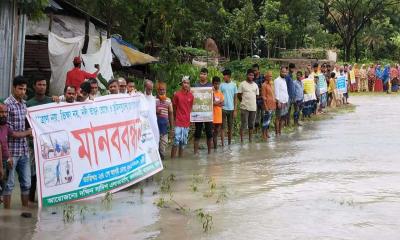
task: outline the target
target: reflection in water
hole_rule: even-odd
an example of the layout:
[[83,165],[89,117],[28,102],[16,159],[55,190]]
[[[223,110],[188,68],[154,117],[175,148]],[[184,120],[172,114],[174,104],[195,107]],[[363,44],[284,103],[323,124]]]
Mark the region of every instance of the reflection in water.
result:
[[[164,175],[172,173],[177,176],[173,191],[175,199],[191,209],[204,208],[213,215],[214,226],[210,233],[204,234],[197,219],[179,214],[173,207],[160,210],[152,204],[158,196],[152,194],[159,189],[153,181],[145,183],[144,194],[130,190],[115,194],[111,210],[104,210],[99,199],[84,202],[74,205],[78,210],[80,206],[89,206],[89,211],[82,221],[78,213],[74,224],[62,222],[62,208],[48,208],[38,214],[38,220],[21,218],[17,210],[5,212],[0,210],[0,239],[11,239],[198,239],[397,239],[400,234],[400,193],[400,164],[398,155],[400,127],[400,113],[399,96],[365,96],[352,99],[358,106],[354,113],[337,116],[333,119],[320,122],[304,127],[295,133],[267,143],[226,147],[210,157],[203,155],[199,158],[191,156],[187,158],[166,161]],[[224,204],[217,204],[214,199],[203,197],[203,191],[195,193],[191,191],[190,186],[194,174],[214,177],[218,186],[227,186],[228,198]]]

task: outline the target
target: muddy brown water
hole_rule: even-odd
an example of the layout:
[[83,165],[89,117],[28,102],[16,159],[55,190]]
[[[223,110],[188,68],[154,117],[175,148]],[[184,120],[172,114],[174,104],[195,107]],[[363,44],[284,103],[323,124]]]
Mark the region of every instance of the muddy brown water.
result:
[[[169,208],[158,209],[153,203],[160,197],[159,187],[155,180],[143,184],[143,195],[138,188],[114,194],[110,209],[106,208],[99,198],[74,204],[76,212],[74,223],[63,223],[63,207],[46,208],[39,212],[32,210],[34,218],[28,219],[20,217],[21,210],[0,210],[0,239],[176,239],[367,239],[400,239],[400,234],[400,96],[358,96],[350,99],[357,105],[355,112],[335,116],[331,119],[309,124],[294,133],[263,143],[227,146],[208,158],[204,153],[195,158],[189,153],[185,159],[165,161],[164,176],[174,173],[176,180],[172,185],[174,200],[190,209],[202,208],[213,216],[212,230],[204,234],[200,221],[195,217],[179,213],[172,203]],[[203,197],[207,190],[207,182],[197,184],[198,192],[191,191],[194,175],[213,177],[218,191],[225,185],[227,197],[223,203],[216,203],[217,196]],[[83,217],[78,213],[85,205],[87,209]]]

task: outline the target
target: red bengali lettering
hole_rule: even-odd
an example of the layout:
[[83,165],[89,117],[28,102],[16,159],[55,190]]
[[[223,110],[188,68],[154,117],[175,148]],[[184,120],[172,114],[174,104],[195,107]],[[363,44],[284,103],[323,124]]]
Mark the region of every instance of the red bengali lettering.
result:
[[[111,136],[111,143],[113,147],[117,149],[121,159],[122,158],[121,145],[121,139],[124,146],[125,145],[129,153],[131,153],[131,146],[133,147],[134,151],[137,151],[139,142],[141,138],[141,132],[140,119],[135,119],[126,121],[109,124],[102,125],[98,126],[94,126],[90,122],[90,128],[85,128],[76,130],[71,132],[72,136],[80,142],[80,145],[78,149],[78,154],[81,159],[86,158],[89,162],[90,166],[92,166],[92,161],[91,146],[94,151],[94,159],[97,166],[99,165],[97,147],[98,143],[99,150],[103,151],[107,149],[110,163],[112,161],[109,135],[108,131],[113,131],[113,134]],[[96,133],[98,133],[103,131],[104,135],[97,137],[97,143],[96,140]],[[119,129],[121,126],[124,129],[121,137]],[[131,145],[129,143],[129,138],[131,141]],[[82,134],[86,137],[82,138]]]

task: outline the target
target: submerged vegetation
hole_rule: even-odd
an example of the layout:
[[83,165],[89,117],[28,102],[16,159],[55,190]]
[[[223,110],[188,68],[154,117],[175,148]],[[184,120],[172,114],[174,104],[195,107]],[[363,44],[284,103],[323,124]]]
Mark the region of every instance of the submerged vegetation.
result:
[[[213,217],[210,212],[208,212],[202,208],[193,209],[185,204],[176,199],[174,195],[174,191],[175,175],[171,174],[167,178],[161,177],[159,182],[160,188],[160,197],[155,200],[154,203],[157,207],[165,209],[175,209],[179,213],[189,217],[195,217],[201,222],[202,226],[204,232],[208,232],[211,230],[213,223]],[[204,190],[203,197],[210,199],[216,195],[215,203],[219,204],[224,202],[228,198],[227,189],[226,187],[222,185],[218,189],[216,179],[212,177],[206,177],[195,174],[192,178],[189,188],[194,195],[196,195],[202,190]]]

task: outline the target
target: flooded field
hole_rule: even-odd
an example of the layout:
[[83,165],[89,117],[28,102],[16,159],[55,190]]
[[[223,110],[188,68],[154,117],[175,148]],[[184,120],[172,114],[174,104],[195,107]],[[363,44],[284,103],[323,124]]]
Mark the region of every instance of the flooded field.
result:
[[[272,138],[268,143],[238,144],[218,150],[216,154],[208,156],[203,151],[199,157],[193,157],[191,146],[187,150],[187,158],[165,161],[164,179],[173,174],[176,178],[167,185],[171,188],[163,194],[160,190],[160,177],[155,177],[138,187],[114,194],[111,200],[94,199],[71,205],[44,209],[40,212],[32,210],[33,218],[22,218],[20,208],[11,211],[0,210],[0,239],[175,239],[322,239],[399,239],[400,233],[400,127],[400,96],[357,96],[350,99],[357,107],[354,112],[338,115],[331,119],[308,124],[295,132],[276,139]],[[212,225],[208,233],[204,231],[198,212],[211,215]],[[160,203],[160,198],[167,200],[166,204]]]

